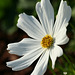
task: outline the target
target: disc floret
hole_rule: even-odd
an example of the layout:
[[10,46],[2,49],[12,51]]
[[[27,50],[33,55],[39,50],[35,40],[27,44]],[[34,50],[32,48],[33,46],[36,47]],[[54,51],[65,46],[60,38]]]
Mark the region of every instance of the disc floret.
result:
[[53,41],[53,38],[49,35],[48,34],[42,38],[41,45],[43,48],[48,48],[52,45]]

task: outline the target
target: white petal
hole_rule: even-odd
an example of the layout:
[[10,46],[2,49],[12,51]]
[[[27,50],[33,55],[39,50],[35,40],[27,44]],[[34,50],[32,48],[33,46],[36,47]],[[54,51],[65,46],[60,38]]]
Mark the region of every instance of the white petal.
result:
[[66,34],[66,30],[67,31],[66,27],[63,27],[58,33],[55,37],[55,44],[60,45],[66,44],[69,40],[69,39]]
[[29,36],[35,39],[41,39],[44,35],[44,33],[40,24],[36,19],[35,17],[26,15],[25,13],[21,14],[20,13],[17,26],[27,33]]
[[52,61],[52,68],[54,69],[56,59],[58,58],[56,57],[60,57],[63,53],[63,52],[62,48],[58,46],[54,46],[50,51],[50,57]]
[[42,75],[46,72],[47,68],[48,61],[49,57],[49,51],[48,50],[46,51],[42,54],[35,67],[33,73],[32,71],[31,75]]
[[70,21],[71,15],[71,10],[70,6],[67,5],[66,1],[61,0],[61,1],[58,13],[56,17],[56,21],[54,27],[54,34],[58,33],[58,32],[63,26],[67,27],[68,23],[69,19]]
[[40,20],[44,30],[46,31],[46,34],[48,34],[52,35],[52,31],[54,20],[54,11],[52,6],[49,0],[41,0],[41,4],[39,1],[36,5],[36,11]]
[[16,54],[20,56],[24,55],[24,54],[29,52],[30,51],[34,51],[39,49],[40,47],[41,49],[40,41],[34,40],[35,39],[26,38],[21,41],[17,43],[8,44],[8,46],[7,50],[10,50],[9,53],[14,54]]
[[12,68],[12,70],[17,71],[22,70],[28,67],[40,56],[43,52],[42,48],[34,51],[29,51],[31,52],[27,53],[22,57],[18,59],[13,61],[7,62],[7,66]]

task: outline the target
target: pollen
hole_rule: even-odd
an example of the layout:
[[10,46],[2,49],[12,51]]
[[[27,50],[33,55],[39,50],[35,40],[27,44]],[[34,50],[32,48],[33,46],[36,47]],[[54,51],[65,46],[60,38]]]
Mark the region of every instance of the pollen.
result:
[[53,38],[49,35],[48,34],[42,38],[41,45],[43,48],[48,48],[52,45],[53,41]]

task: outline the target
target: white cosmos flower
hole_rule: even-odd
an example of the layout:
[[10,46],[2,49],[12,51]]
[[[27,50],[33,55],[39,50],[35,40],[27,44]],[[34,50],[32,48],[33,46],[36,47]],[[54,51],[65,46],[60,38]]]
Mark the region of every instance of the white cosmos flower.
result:
[[22,57],[18,59],[13,61],[7,62],[7,66],[12,68],[12,70],[17,71],[24,69],[28,67],[39,57],[40,57],[35,67],[33,73],[32,71],[31,75],[43,75],[45,72],[47,68],[49,57],[51,58],[52,62],[52,68],[54,69],[56,59],[58,58],[56,57],[60,57],[63,53],[63,51],[61,47],[57,45],[62,45],[67,43],[69,40],[69,39],[66,34],[67,29],[66,29],[68,25],[68,21],[70,20],[71,14],[71,10],[70,6],[67,5],[66,1],[61,0],[60,6],[58,12],[55,23],[54,22],[54,11],[52,6],[49,0],[41,0],[41,2],[38,2],[36,5],[36,11],[40,20],[40,22],[33,16],[29,16],[24,13],[20,14],[19,17],[18,21],[17,26],[28,34],[31,38],[25,38],[21,41],[17,43],[14,43],[8,44],[8,46],[7,50],[10,50],[9,53],[14,54],[21,56],[22,56]]

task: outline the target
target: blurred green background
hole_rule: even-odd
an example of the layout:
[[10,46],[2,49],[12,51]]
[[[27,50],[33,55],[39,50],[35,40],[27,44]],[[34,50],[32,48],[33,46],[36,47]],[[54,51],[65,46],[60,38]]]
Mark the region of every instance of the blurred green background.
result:
[[[16,72],[14,72],[10,69],[6,67],[6,61],[13,60],[20,57],[13,55],[11,55],[9,54],[6,49],[7,48],[7,44],[12,42],[16,42],[21,40],[22,39],[26,37],[28,37],[26,33],[25,33],[16,26],[18,18],[18,16],[19,14],[24,12],[29,15],[33,15],[38,19],[35,9],[35,6],[38,1],[41,1],[39,0],[0,0],[0,75],[19,75],[17,74],[22,75],[28,75],[32,72],[34,65],[35,67],[36,61],[32,64],[32,66],[22,71]],[[63,46],[61,46],[64,50],[64,55],[62,57],[58,58],[58,60],[56,62],[56,68],[53,70],[52,71],[51,65],[51,61],[49,62],[50,64],[45,75],[75,75],[75,0],[66,0],[69,6],[70,5],[72,9],[72,16],[70,22],[69,20],[69,24],[67,34],[70,39],[69,43]],[[61,0],[51,0],[51,2],[54,8],[55,13],[55,17],[58,11],[59,5]],[[64,72],[67,72],[67,74],[64,74]]]

